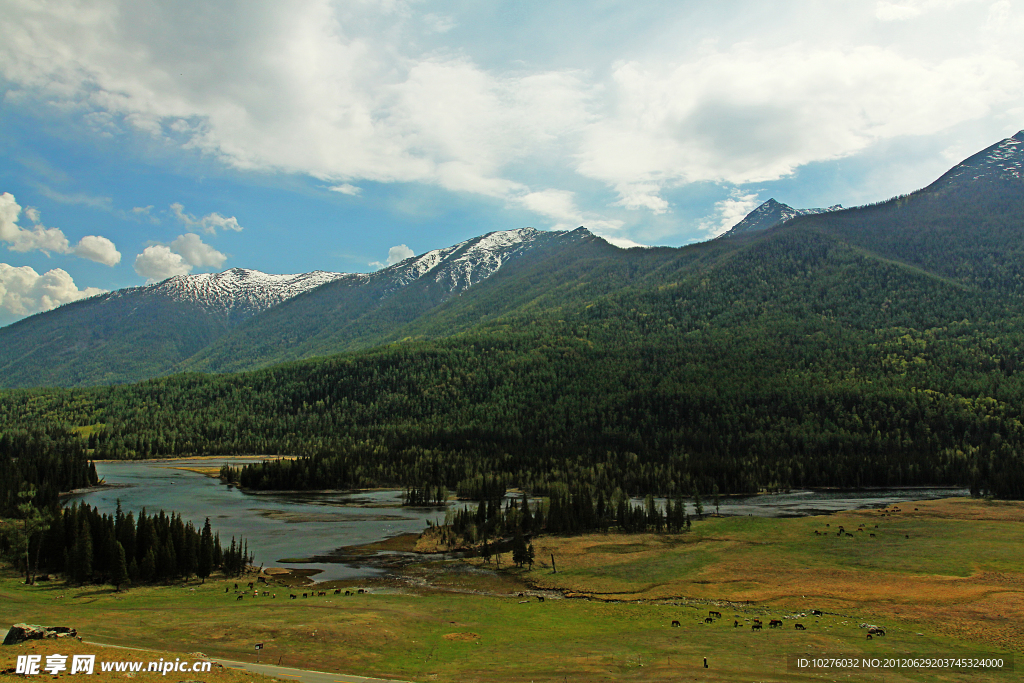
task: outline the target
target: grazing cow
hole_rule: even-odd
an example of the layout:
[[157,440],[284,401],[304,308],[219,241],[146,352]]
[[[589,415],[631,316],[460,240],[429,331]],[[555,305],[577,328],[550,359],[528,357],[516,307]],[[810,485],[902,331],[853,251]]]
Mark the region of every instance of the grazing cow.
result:
[[853,538],[853,534],[847,532],[847,533],[844,534],[846,535],[844,536]]
[[830,523],[829,525],[827,522],[826,527],[830,527]]
[[721,613],[717,611],[709,611],[709,616],[717,618],[721,618]]
[[295,594],[290,594],[290,599],[297,599],[297,595]]
[[713,623],[714,621],[714,619],[713,618],[709,616],[710,617],[705,618],[704,623]]
[[348,590],[347,589],[344,593],[345,596],[349,596],[352,595],[352,592]]
[[909,539],[909,535],[905,535],[905,538],[908,539]]
[[677,620],[673,620],[671,623],[671,627],[680,627],[681,625],[679,621]]
[[341,594],[341,589],[335,589],[334,592],[335,595],[337,595]]
[[302,593],[302,597],[304,598],[308,598],[307,593]]
[[797,622],[794,626],[796,630],[806,630],[806,627],[802,624]]
[[359,594],[363,594],[366,592],[365,590],[360,588],[360,589],[357,590],[358,595]]
[[762,630],[762,624],[760,622],[756,622],[751,625],[752,631],[757,631]]
[[874,538],[877,536],[873,533],[871,533],[870,532],[869,537]]
[[266,581],[265,577],[260,576],[258,577],[257,578],[257,582],[264,583],[266,583]]
[[814,530],[814,534],[820,536],[821,534],[821,532],[817,530]]
[[248,582],[248,588],[251,589],[254,587],[254,583],[252,582]]
[[517,595],[517,597],[524,597],[524,593],[520,592]]
[[236,597],[236,601],[238,600],[242,600],[244,596],[243,595],[239,595]]
[[268,591],[263,591],[262,595],[266,597],[270,596],[270,592]]
[[885,632],[883,628],[877,627],[872,627],[868,629],[869,635],[875,635],[884,636]]
[[542,596],[538,596],[538,602],[544,602],[545,598]]
[[769,628],[774,628],[781,627],[783,624],[782,620],[772,619],[769,623]]
[[814,616],[820,616],[822,615],[822,611],[818,610],[814,609],[816,610],[811,610],[811,614]]

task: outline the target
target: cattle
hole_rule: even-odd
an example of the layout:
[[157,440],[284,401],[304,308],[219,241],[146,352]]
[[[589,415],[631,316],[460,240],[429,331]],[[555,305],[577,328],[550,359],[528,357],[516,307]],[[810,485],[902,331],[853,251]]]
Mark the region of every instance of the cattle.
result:
[[817,530],[814,530],[814,534],[820,536],[821,534],[821,532]]
[[737,621],[739,620],[734,620],[734,628],[741,626],[739,625],[741,624]]
[[524,593],[520,592],[517,595],[517,597],[524,597]]
[[869,537],[874,538],[877,536],[873,533],[869,533]]
[[781,627],[783,624],[782,620],[772,619],[769,623],[769,628],[774,628]]
[[704,619],[704,623],[713,623],[714,621],[714,620],[711,616],[708,617]]
[[905,535],[905,538],[908,539],[909,539],[909,535]]
[[853,534],[847,532],[846,534],[845,532],[845,536],[848,537],[852,538],[853,536]]
[[756,622],[751,625],[752,631],[757,631],[762,630],[762,624],[760,622]]
[[544,600],[545,600],[543,596],[538,596],[538,602],[544,602]]
[[308,596],[306,592],[302,593],[302,597],[305,598],[309,597]]
[[290,599],[297,599],[297,595],[295,594],[291,594],[289,595]]
[[677,620],[673,620],[671,623],[671,627],[680,627],[681,625],[679,621]]
[[238,585],[236,582],[234,585],[234,589],[236,590],[238,589]]
[[352,592],[348,590],[347,589],[344,593],[345,596],[349,596],[352,595]]
[[225,587],[225,593],[228,593],[229,591],[229,589],[226,585]]
[[341,594],[341,590],[340,588],[334,590],[334,594],[337,595]]
[[254,587],[254,583],[252,582],[248,582],[248,588],[251,589]]
[[270,596],[270,592],[268,591],[263,591],[262,595],[266,597],[268,597]]
[[878,627],[872,627],[868,629],[868,635],[874,635],[885,636],[885,629]]
[[243,595],[239,595],[236,597],[236,601],[238,600],[242,600],[244,596]]
[[266,581],[265,577],[260,576],[258,577],[257,578],[257,582],[264,583],[266,583]]
[[803,624],[799,623],[796,623],[793,627],[797,630],[806,630],[806,628]]
[[716,611],[709,611],[709,616],[717,618],[721,618],[722,616],[720,612]]
[[814,609],[815,610],[811,610],[811,614],[814,616],[821,616],[823,611]]
[[[360,588],[357,591],[358,594],[363,594],[366,592],[365,590]],[[542,601],[543,601],[542,597],[541,600]]]

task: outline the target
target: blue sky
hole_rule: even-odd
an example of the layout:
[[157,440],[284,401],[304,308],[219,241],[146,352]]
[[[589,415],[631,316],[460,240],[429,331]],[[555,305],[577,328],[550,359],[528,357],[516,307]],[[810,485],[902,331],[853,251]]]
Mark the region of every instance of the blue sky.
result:
[[0,325],[87,295],[182,274],[246,267],[274,273],[364,271],[494,230],[585,226],[619,245],[681,245],[717,236],[769,196],[798,208],[872,202],[921,187],[966,156],[1024,128],[1024,9],[1006,0],[707,2],[445,2],[392,0],[245,2],[0,1]]

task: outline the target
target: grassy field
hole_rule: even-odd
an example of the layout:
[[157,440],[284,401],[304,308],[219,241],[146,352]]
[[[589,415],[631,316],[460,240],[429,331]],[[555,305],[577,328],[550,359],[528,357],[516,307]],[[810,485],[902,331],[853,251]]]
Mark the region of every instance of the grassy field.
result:
[[[825,675],[788,670],[789,656],[843,654],[884,658],[898,654],[947,655],[980,652],[1021,652],[1024,599],[1024,505],[970,501],[906,504],[901,513],[862,512],[793,520],[711,519],[695,524],[693,532],[678,537],[603,535],[535,540],[539,563],[530,571],[495,572],[463,562],[427,564],[410,571],[403,581],[363,585],[370,593],[289,599],[298,589],[271,584],[278,597],[236,598],[232,581],[133,589],[120,595],[105,587],[23,586],[12,574],[0,581],[0,623],[22,621],[75,627],[90,641],[252,660],[253,642],[264,642],[263,661],[291,666],[419,681],[939,681],[1018,680],[1020,674],[911,669],[900,672],[835,671]],[[885,626],[887,634],[867,641],[863,621]],[[762,633],[749,628],[755,617],[766,622]],[[709,610],[721,611],[723,617],[705,625]],[[18,648],[4,648],[2,667]],[[772,617],[784,622],[780,629],[766,628]],[[854,537],[834,535],[841,523]],[[550,554],[554,553],[559,573],[551,573]]]

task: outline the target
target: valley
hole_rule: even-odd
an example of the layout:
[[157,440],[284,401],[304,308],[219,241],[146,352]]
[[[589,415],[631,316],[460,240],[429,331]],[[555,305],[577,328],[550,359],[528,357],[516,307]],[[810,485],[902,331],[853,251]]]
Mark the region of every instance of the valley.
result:
[[[480,559],[423,562],[386,579],[333,582],[317,585],[327,596],[287,599],[308,589],[269,578],[277,598],[236,598],[231,579],[139,588],[120,594],[108,589],[21,585],[10,574],[0,582],[0,619],[72,623],[88,640],[181,653],[199,650],[213,657],[254,662],[252,642],[263,642],[262,660],[287,666],[420,681],[680,680],[815,680],[817,675],[791,670],[788,660],[796,655],[877,657],[994,654],[1010,659],[1023,647],[1024,567],[1016,546],[1024,520],[1022,504],[949,499],[902,504],[900,514],[866,510],[795,519],[709,518],[681,536],[604,534],[537,538],[539,559],[555,554],[557,574],[545,560],[528,570],[515,569],[506,555],[499,570]],[[963,671],[914,669],[902,671],[835,671],[832,676],[870,681],[963,680]],[[853,539],[813,531],[878,525],[875,539],[858,532]],[[970,680],[1015,680],[1016,673],[974,672]],[[864,622],[884,627],[885,635],[867,641]],[[336,595],[333,587],[367,590],[366,594]],[[750,630],[755,618],[767,624],[761,633]],[[783,627],[768,629],[769,619],[781,620]],[[723,615],[704,624],[709,610]]]

